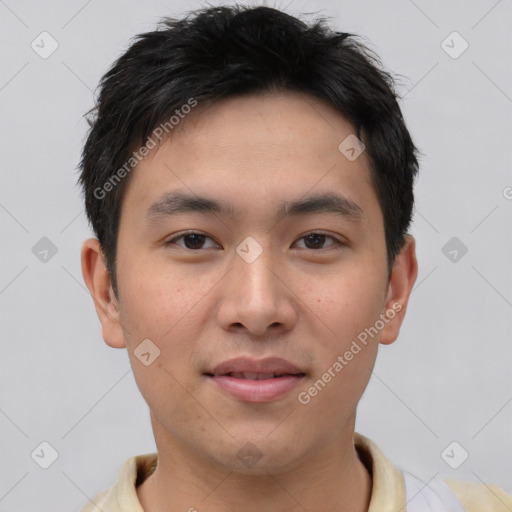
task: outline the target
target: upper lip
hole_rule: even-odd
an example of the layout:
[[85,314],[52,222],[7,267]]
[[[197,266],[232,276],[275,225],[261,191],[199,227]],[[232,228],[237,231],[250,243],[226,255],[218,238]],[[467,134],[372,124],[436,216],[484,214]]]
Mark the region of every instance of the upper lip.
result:
[[230,373],[258,373],[295,374],[304,374],[303,371],[293,364],[281,358],[275,357],[271,357],[259,360],[243,357],[239,357],[222,362],[212,370],[206,373],[211,375],[218,376],[226,375]]

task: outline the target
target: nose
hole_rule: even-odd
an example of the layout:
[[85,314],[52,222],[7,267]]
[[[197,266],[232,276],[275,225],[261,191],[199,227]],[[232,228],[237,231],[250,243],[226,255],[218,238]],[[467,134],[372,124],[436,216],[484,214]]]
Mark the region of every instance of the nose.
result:
[[295,296],[281,264],[275,260],[270,249],[266,248],[253,260],[244,258],[237,253],[233,255],[233,260],[231,269],[224,278],[220,305],[217,311],[218,320],[223,329],[233,332],[242,331],[256,337],[273,336],[284,333],[292,329],[297,317],[297,310],[294,302]]

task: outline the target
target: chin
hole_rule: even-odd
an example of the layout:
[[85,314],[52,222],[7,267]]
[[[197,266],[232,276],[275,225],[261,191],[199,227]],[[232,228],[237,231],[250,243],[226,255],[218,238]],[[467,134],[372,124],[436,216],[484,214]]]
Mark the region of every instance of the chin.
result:
[[224,446],[222,451],[217,451],[211,455],[214,460],[228,470],[236,473],[254,476],[266,476],[286,472],[296,467],[305,456],[307,449],[303,451],[298,443],[289,441],[294,436],[285,433],[270,440],[267,432],[259,437],[253,433],[245,437],[238,435],[230,441],[229,446]]

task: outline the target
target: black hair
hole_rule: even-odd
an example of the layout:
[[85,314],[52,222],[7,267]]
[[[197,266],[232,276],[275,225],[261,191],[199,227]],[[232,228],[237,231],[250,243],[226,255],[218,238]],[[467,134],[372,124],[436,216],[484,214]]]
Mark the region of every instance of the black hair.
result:
[[406,127],[397,100],[394,77],[384,70],[378,57],[353,34],[333,31],[322,17],[309,24],[274,8],[235,5],[205,8],[190,12],[181,19],[164,18],[156,30],[136,36],[127,50],[101,79],[96,103],[88,120],[91,126],[82,153],[79,182],[83,189],[87,216],[100,243],[117,297],[116,248],[121,206],[125,188],[141,154],[133,151],[150,139],[155,129],[163,125],[170,134],[173,127],[172,117],[186,111],[184,105],[205,104],[236,95],[273,91],[293,91],[306,93],[331,105],[353,125],[360,140],[364,143],[372,181],[383,213],[389,272],[404,242],[411,219],[414,200],[413,185],[418,169],[417,150]]

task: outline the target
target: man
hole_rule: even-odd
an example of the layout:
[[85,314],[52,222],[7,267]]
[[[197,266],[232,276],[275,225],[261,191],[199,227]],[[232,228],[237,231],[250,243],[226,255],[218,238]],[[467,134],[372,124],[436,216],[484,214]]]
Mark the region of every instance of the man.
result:
[[497,486],[438,480],[426,484],[392,466],[372,441],[354,432],[357,405],[370,379],[379,346],[396,340],[417,273],[414,238],[407,234],[413,205],[413,182],[418,169],[417,152],[404,123],[389,74],[380,68],[378,59],[349,34],[331,32],[321,21],[311,26],[272,8],[217,7],[198,11],[181,20],[166,20],[158,31],[142,34],[102,79],[96,115],[83,151],[80,182],[84,190],[87,213],[97,237],[84,242],[81,268],[101,321],[104,340],[110,347],[127,348],[137,385],[149,407],[158,453],[135,456],[122,465],[117,484],[93,499],[83,512],[284,511],[503,511],[512,509],[512,498]]

